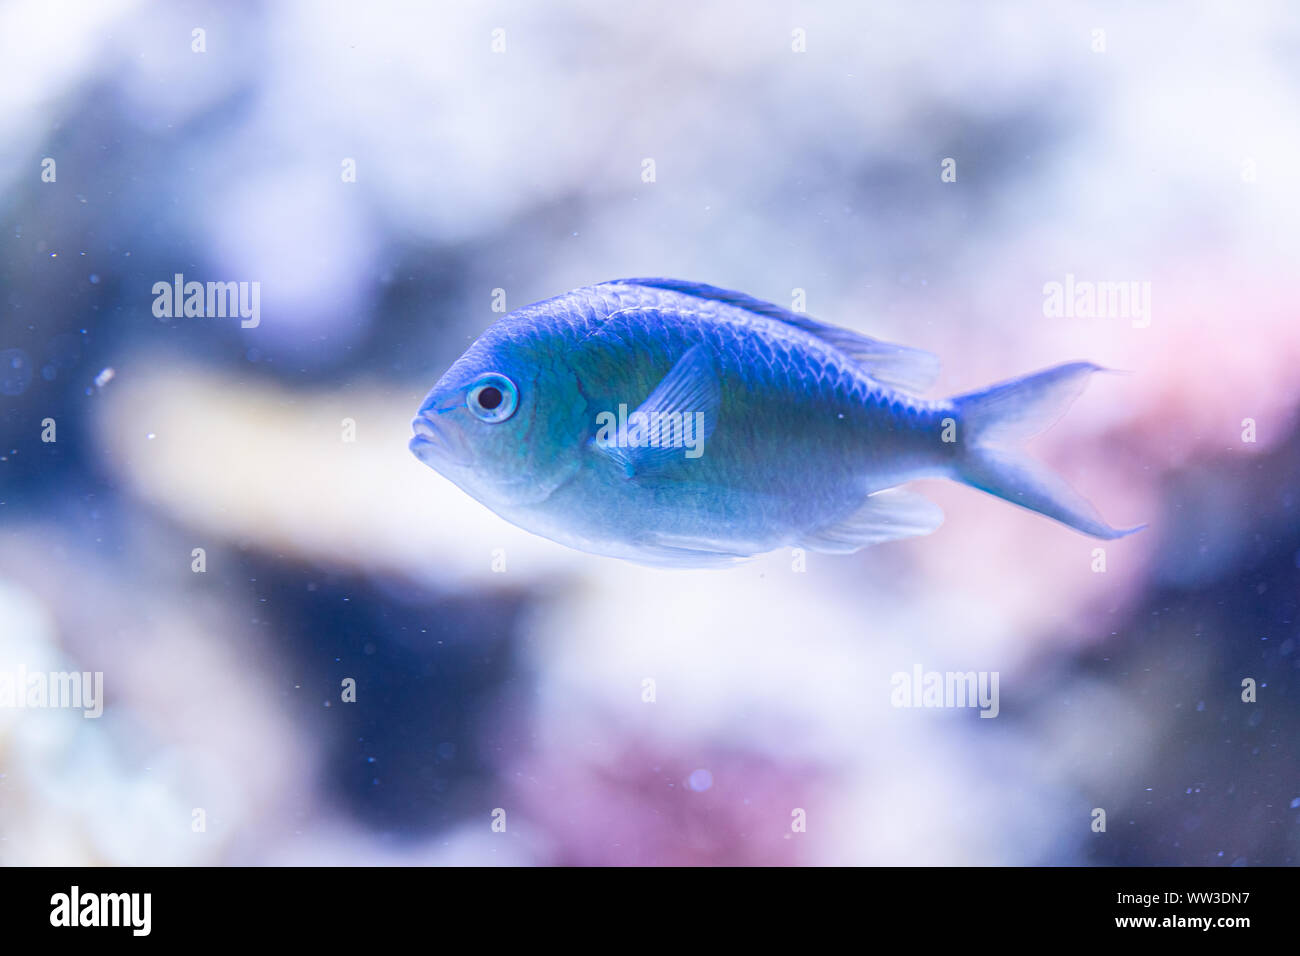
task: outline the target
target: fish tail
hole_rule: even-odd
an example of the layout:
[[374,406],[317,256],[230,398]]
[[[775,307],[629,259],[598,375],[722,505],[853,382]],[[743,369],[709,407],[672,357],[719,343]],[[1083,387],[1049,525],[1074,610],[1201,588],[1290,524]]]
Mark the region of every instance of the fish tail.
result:
[[1083,390],[1092,373],[1105,370],[1091,363],[1079,362],[1060,365],[953,398],[965,439],[956,459],[956,477],[967,484],[1012,503],[1044,515],[1088,535],[1110,540],[1140,531],[1145,525],[1120,530],[1108,525],[1094,507],[1046,465],[1029,457],[1019,446],[1058,420]]

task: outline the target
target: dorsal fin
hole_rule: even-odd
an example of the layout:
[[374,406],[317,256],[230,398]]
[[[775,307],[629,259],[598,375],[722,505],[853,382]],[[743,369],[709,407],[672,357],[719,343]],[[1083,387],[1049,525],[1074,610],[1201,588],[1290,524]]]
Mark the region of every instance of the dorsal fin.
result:
[[858,363],[869,376],[883,383],[911,393],[924,392],[932,386],[939,373],[939,359],[932,353],[878,340],[847,329],[825,323],[744,294],[701,283],[656,277],[613,280],[600,285],[631,285],[673,291],[703,299],[724,303],[792,326],[815,336],[831,345]]

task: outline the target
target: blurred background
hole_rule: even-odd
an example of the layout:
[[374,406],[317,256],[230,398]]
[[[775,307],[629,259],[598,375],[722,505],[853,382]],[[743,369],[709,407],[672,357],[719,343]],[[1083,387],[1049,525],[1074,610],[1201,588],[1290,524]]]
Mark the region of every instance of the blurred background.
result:
[[[103,672],[104,714],[0,707],[0,864],[1292,864],[1300,846],[1298,283],[1300,18],[1290,3],[822,3],[178,2],[10,0],[0,5],[0,670]],[[1082,358],[1133,373],[1101,377],[1035,448],[1119,526],[1150,521],[1143,534],[1100,543],[964,487],[925,483],[948,517],[937,534],[844,556],[775,554],[730,571],[658,571],[574,552],[508,526],[408,453],[409,419],[436,378],[499,313],[578,286],[637,274],[674,276],[741,290],[943,358],[939,396]],[[891,677],[914,669],[1000,673],[1000,715],[891,707]],[[260,283],[260,321],[155,315],[153,284],[184,280]],[[1045,286],[1075,280],[1150,283],[1149,319],[1049,315]]]

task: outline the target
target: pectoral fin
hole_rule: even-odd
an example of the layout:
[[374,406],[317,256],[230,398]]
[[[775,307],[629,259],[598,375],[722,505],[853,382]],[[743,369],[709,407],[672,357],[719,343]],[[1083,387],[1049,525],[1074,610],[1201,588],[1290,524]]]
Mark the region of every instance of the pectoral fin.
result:
[[704,452],[706,442],[716,426],[721,400],[721,389],[708,348],[698,343],[682,356],[645,401],[627,417],[626,433],[621,433],[618,426],[601,428],[592,440],[593,446],[620,466],[629,478],[656,474],[671,465],[699,458]]

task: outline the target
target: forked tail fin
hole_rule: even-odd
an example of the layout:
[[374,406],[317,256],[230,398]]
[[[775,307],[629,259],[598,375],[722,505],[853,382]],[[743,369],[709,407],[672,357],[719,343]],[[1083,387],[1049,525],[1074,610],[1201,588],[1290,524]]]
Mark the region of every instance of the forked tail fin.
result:
[[1094,507],[1045,465],[1031,458],[1018,446],[1056,421],[1082,391],[1092,372],[1103,370],[1092,363],[1080,362],[1057,366],[953,398],[960,417],[958,428],[964,432],[963,450],[958,460],[956,477],[969,485],[1060,522],[1086,534],[1111,540],[1143,529],[1146,524],[1122,530],[1108,526]]

